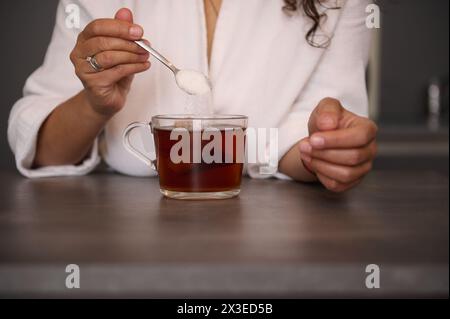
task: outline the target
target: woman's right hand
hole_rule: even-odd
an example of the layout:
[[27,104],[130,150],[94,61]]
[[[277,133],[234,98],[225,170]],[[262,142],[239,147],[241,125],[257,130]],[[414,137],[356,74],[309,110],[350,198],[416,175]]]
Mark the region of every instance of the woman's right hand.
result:
[[[75,67],[76,74],[82,82],[85,89],[86,96],[90,105],[95,112],[104,116],[110,117],[122,109],[125,103],[134,74],[145,71],[150,68],[149,54],[132,41],[142,39],[143,28],[133,23],[133,17],[131,11],[127,9],[120,9],[116,14],[114,19],[99,19],[92,22],[80,33],[75,47],[71,53],[70,58]],[[86,59],[93,56],[101,67],[101,71],[96,71]]]

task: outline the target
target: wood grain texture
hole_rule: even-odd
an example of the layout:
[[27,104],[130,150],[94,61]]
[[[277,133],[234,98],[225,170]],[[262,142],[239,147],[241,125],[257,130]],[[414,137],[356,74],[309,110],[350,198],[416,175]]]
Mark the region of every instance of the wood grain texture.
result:
[[[138,265],[143,273],[165,269],[167,276],[181,276],[187,283],[183,294],[231,293],[298,295],[326,293],[330,295],[337,291],[359,294],[363,292],[364,265],[375,262],[397,279],[384,283],[390,288],[385,294],[402,294],[402,277],[394,276],[403,270],[408,282],[419,282],[428,289],[417,287],[417,294],[448,294],[449,211],[448,194],[448,176],[433,172],[391,172],[375,171],[356,189],[344,195],[331,194],[318,185],[305,185],[288,181],[244,179],[241,195],[236,199],[217,201],[180,201],[163,198],[159,192],[157,179],[135,178],[112,174],[95,174],[83,177],[50,178],[29,180],[8,172],[1,172],[2,188],[0,195],[0,294],[17,293],[39,294],[39,279],[52,278],[52,269],[71,263],[84,264],[92,276],[90,293],[107,293],[100,282],[96,283],[94,274],[109,273],[118,267],[123,288],[129,287],[128,294],[177,295],[177,287],[170,286],[164,277],[148,274],[144,286],[134,291],[123,270]],[[274,282],[270,285],[261,287],[261,277],[257,276],[244,287],[229,284],[253,269],[265,279],[270,273]],[[17,281],[32,267],[41,271],[30,286],[21,290]],[[192,276],[183,277],[189,267],[202,270],[204,287],[199,290]],[[323,289],[306,279],[313,270],[323,270]],[[339,267],[344,267],[341,280],[337,275],[335,291],[329,288],[330,279]],[[223,282],[211,279],[215,274],[226,276]],[[290,279],[297,283],[294,288],[286,284]],[[65,293],[59,285],[54,294]],[[152,276],[161,280],[158,287]],[[54,278],[65,275],[64,271]]]

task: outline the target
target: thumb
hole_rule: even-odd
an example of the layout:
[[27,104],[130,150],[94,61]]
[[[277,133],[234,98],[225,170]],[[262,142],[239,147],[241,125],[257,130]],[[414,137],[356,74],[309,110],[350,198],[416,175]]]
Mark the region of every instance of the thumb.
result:
[[123,21],[127,21],[131,23],[133,23],[133,15],[131,11],[127,8],[122,8],[118,10],[115,15],[115,19],[121,20]]
[[326,131],[335,130],[339,127],[339,123],[343,113],[343,108],[339,101],[335,99],[331,98],[326,98],[321,100],[311,115],[309,122],[309,129],[310,133],[321,131]]

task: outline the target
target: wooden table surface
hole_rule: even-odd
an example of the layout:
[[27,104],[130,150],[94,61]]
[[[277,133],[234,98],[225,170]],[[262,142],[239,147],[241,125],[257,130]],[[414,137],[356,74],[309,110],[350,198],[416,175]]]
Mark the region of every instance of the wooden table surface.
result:
[[[279,180],[244,180],[240,197],[219,201],[180,201],[163,198],[159,192],[157,179],[128,177],[114,174],[95,174],[83,177],[49,178],[28,180],[13,172],[0,172],[2,191],[0,195],[0,296],[128,297],[331,297],[448,296],[449,214],[449,183],[446,174],[430,171],[375,171],[356,189],[344,195],[331,194],[320,187]],[[78,264],[81,272],[81,289],[66,289],[66,264]],[[376,264],[380,267],[381,289],[367,289],[365,284],[367,264]]]

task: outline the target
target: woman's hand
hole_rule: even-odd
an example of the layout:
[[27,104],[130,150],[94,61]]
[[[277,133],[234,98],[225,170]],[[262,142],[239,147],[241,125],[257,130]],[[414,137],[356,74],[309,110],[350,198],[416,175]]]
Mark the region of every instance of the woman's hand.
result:
[[[36,152],[33,165],[37,167],[63,165],[75,165],[84,160],[91,149],[94,141],[109,119],[124,106],[131,83],[134,74],[147,70],[150,66],[147,52],[132,41],[142,39],[143,31],[141,27],[133,24],[132,13],[127,9],[121,9],[116,14],[115,19],[102,19],[93,21],[80,33],[75,47],[71,53],[70,58],[75,67],[75,72],[84,85],[84,90],[57,106],[46,119],[39,130]],[[96,71],[86,59],[94,56],[101,69]],[[70,134],[74,132],[78,134]]]
[[[143,30],[140,26],[133,24],[133,19],[131,11],[127,9],[120,9],[116,14],[115,19],[99,19],[92,22],[80,33],[75,47],[71,53],[70,57],[75,69],[76,74],[83,83],[88,101],[95,112],[107,117],[112,116],[124,106],[126,99],[134,74],[147,70],[150,66],[148,53],[132,41],[142,39]],[[101,69],[97,71],[86,61],[87,57],[94,57]]]
[[316,175],[319,180],[327,189],[337,192],[343,192],[357,185],[372,168],[372,164],[377,150],[376,141],[377,127],[373,121],[356,115],[343,108],[339,101],[331,98],[326,98],[321,101],[311,115],[309,122],[309,128],[310,136],[300,141],[299,147],[304,166]]

